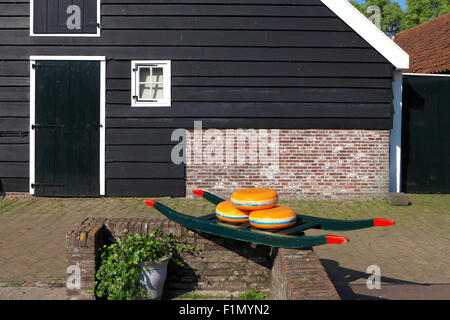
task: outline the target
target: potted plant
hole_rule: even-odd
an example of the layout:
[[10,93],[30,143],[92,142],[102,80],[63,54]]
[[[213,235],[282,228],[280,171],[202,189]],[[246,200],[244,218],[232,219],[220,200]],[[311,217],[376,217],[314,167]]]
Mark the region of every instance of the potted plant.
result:
[[170,235],[164,236],[162,231],[156,226],[149,236],[144,236],[137,234],[130,234],[126,236],[125,240],[118,239],[117,242],[105,247],[101,255],[101,263],[96,274],[96,280],[94,284],[94,291],[98,297],[105,297],[109,300],[161,299],[162,291],[166,277],[168,261],[172,260],[179,265],[183,265],[182,261],[178,258],[179,254],[193,250],[194,247],[175,239]]

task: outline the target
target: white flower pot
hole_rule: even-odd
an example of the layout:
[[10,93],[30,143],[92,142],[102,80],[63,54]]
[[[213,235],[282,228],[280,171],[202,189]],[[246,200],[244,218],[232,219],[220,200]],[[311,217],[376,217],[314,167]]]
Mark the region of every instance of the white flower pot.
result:
[[150,294],[150,298],[141,298],[147,300],[156,300],[161,299],[163,289],[167,274],[167,268],[170,257],[166,257],[159,263],[150,263],[148,264],[140,263],[142,272],[140,276],[139,280],[145,290]]

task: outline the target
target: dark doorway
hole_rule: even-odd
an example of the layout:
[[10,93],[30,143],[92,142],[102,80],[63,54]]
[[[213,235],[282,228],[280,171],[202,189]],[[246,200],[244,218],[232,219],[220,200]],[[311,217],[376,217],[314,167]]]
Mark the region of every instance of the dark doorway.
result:
[[408,76],[404,76],[403,95],[402,145],[402,190],[408,193],[450,193],[450,77],[432,76]]
[[34,64],[35,74],[35,121],[33,129],[35,133],[35,181],[34,188],[36,196],[79,197],[94,197],[100,195],[100,184],[99,179],[100,163],[100,61],[38,61]]

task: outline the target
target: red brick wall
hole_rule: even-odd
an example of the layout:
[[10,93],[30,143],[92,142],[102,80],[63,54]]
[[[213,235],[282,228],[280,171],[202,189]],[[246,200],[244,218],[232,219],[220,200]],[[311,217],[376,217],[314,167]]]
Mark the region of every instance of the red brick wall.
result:
[[272,270],[272,285],[271,298],[275,300],[339,300],[340,298],[335,288],[313,250],[300,250],[279,248],[277,253]]
[[[187,179],[187,193],[189,197],[194,189],[204,189],[228,197],[233,190],[240,188],[269,186],[279,191],[281,198],[320,199],[357,199],[382,198],[389,190],[389,130],[292,130],[288,129],[272,130],[252,130],[239,131],[233,130],[198,131],[196,137],[192,129],[188,135],[186,175]],[[268,141],[274,149],[270,147],[264,157],[264,141]],[[211,152],[214,140],[217,153]],[[275,165],[272,170],[268,170],[270,164]],[[199,138],[199,132],[203,133],[203,138]],[[204,158],[198,158],[199,153]],[[203,146],[200,153],[199,146]]]

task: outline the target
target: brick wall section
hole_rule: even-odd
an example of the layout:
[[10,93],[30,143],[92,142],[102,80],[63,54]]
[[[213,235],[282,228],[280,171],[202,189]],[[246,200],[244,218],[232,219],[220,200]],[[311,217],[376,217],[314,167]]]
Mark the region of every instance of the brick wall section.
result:
[[[286,129],[274,130],[218,130],[213,131],[202,130],[195,133],[192,129],[187,136],[187,159],[186,172],[187,196],[191,196],[193,189],[204,189],[228,198],[232,191],[241,188],[269,186],[279,191],[281,198],[312,199],[359,199],[382,198],[389,190],[389,130],[290,130]],[[265,140],[269,142],[268,152],[263,148]],[[278,144],[278,155],[271,150]],[[278,172],[275,167],[269,168],[278,161]],[[218,153],[212,152],[214,143]]]
[[[67,233],[68,266],[79,264],[81,272],[81,288],[76,290],[67,289],[67,299],[96,299],[89,290],[92,286],[99,263],[100,249],[103,244],[111,242],[113,238],[122,237],[129,233],[147,234],[153,230],[153,226],[159,226],[165,234],[171,233],[176,237],[196,246],[198,252],[194,254],[184,254],[182,258],[186,265],[182,268],[173,263],[169,263],[168,276],[163,290],[180,293],[195,291],[204,294],[228,296],[254,289],[264,292],[277,291],[277,297],[287,297],[285,299],[316,298],[323,294],[324,285],[317,282],[313,284],[299,283],[297,290],[283,295],[280,288],[292,288],[291,284],[287,287],[278,287],[282,282],[278,276],[291,279],[291,272],[295,272],[294,276],[300,275],[311,280],[318,281],[322,279],[329,282],[328,278],[317,257],[311,250],[293,250],[291,260],[298,259],[295,270],[291,270],[286,263],[276,261],[280,257],[284,257],[284,252],[264,246],[258,246],[254,248],[248,243],[191,231],[166,219],[113,219],[89,218],[84,220]],[[277,275],[274,279],[273,275],[274,271]],[[275,290],[270,287],[276,285]],[[304,274],[303,264],[306,268]]]
[[331,282],[313,250],[277,249],[278,252],[274,261],[272,272],[272,299],[281,300],[310,300],[314,299],[325,300],[339,300],[340,298],[335,288]]

